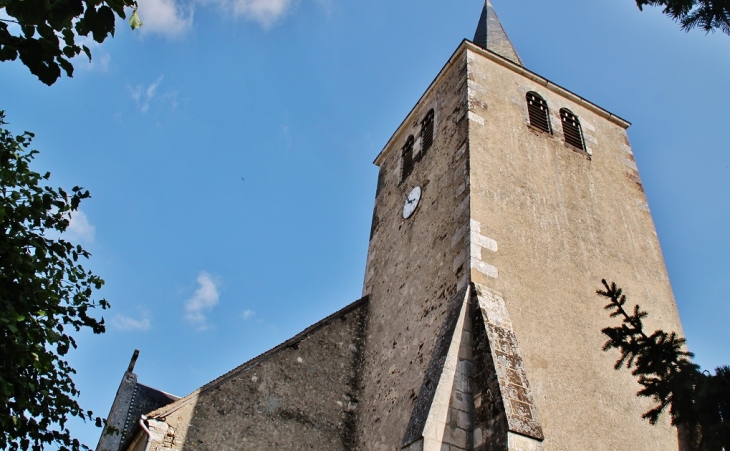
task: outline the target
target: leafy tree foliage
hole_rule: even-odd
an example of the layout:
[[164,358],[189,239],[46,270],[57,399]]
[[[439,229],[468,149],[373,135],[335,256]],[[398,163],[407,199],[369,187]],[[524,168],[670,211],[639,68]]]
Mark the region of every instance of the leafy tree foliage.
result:
[[77,187],[70,192],[41,185],[48,183],[50,173],[42,175],[31,170],[30,163],[37,151],[28,151],[33,135],[27,132],[16,137],[4,128],[4,113],[0,111],[0,450],[41,450],[46,445],[53,444],[63,451],[88,449],[71,436],[65,424],[71,416],[92,421],[92,412],[84,412],[75,399],[79,393],[71,377],[76,372],[63,357],[77,344],[68,332],[89,328],[95,333],[105,332],[104,322],[89,315],[94,307],[109,308],[106,300],[92,301],[92,291],[101,287],[104,281],[81,266],[81,261],[91,255],[81,247],[68,242],[59,235],[69,227],[71,215],[82,200],[90,197],[89,192]]
[[[92,54],[86,45],[79,45],[76,41],[79,36],[91,36],[93,40],[100,43],[104,41],[108,35],[114,35],[116,15],[125,19],[124,8],[136,5],[135,0],[0,0],[0,11],[10,18],[0,18],[0,61],[16,60],[19,56],[22,63],[45,84],[51,85],[61,76],[61,69],[71,78],[74,69],[70,59],[84,52],[90,60]],[[11,28],[12,23],[19,26]]]
[[725,366],[716,369],[714,374],[701,371],[699,366],[691,362],[693,354],[684,350],[685,340],[673,332],[669,333],[659,330],[648,335],[644,330],[643,319],[649,315],[636,304],[631,313],[625,309],[627,299],[620,288],[603,280],[604,288],[596,292],[610,301],[604,308],[611,312],[611,317],[619,317],[623,321],[620,326],[603,328],[602,332],[608,337],[603,350],[619,349],[621,356],[614,366],[617,370],[625,366],[632,370],[642,388],[636,395],[652,398],[657,404],[642,416],[654,424],[668,407],[672,423],[680,429],[683,441],[690,449],[700,451],[717,451],[730,450],[730,367]]
[[683,30],[688,31],[694,28],[700,28],[707,32],[715,31],[717,29],[726,34],[730,35],[730,0],[635,0],[640,10],[645,6],[656,6],[663,7],[663,12],[670,17],[681,24]]

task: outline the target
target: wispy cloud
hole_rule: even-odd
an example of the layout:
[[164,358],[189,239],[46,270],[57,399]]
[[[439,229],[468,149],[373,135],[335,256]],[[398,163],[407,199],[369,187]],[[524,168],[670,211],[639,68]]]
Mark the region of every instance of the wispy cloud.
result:
[[148,85],[141,84],[133,87],[129,87],[132,99],[141,113],[145,114],[154,107],[166,107],[173,110],[177,108],[179,104],[178,95],[178,91],[163,91],[159,88],[163,81],[164,76],[160,75],[154,82]]
[[95,227],[89,223],[88,218],[84,212],[80,210],[77,210],[71,213],[69,226],[65,232],[66,237],[72,241],[80,241],[88,244],[93,242],[95,237]]
[[[256,22],[266,29],[270,28],[281,18],[285,15],[298,0],[141,0],[139,4],[139,14],[143,24],[140,32],[161,34],[171,38],[176,38],[183,35],[193,27],[194,4],[217,4],[229,15]],[[326,7],[331,0],[315,0],[320,4]]]
[[116,315],[111,321],[111,326],[118,331],[148,331],[151,327],[151,322],[145,313],[142,318],[138,319],[122,315]]
[[198,275],[197,280],[199,287],[191,298],[185,301],[185,318],[198,330],[205,330],[209,328],[206,314],[214,308],[219,302],[219,296],[218,287],[216,282],[211,275],[204,271]]
[[135,102],[142,113],[145,113],[149,110],[150,106],[155,99],[157,94],[157,90],[163,79],[163,75],[160,75],[156,81],[146,87],[143,85],[138,85],[130,89],[132,98]]
[[256,315],[256,312],[253,311],[249,309],[247,309],[241,315],[244,320],[248,320],[252,318]]
[[170,38],[178,37],[191,28],[193,21],[193,7],[189,5],[184,5],[174,0],[144,0],[139,2],[139,12],[140,17],[143,22],[143,26],[140,30],[144,33],[155,33],[162,34]]
[[218,4],[225,10],[230,12],[235,16],[240,17],[257,22],[265,29],[269,28],[289,11],[294,4],[296,0],[207,0],[202,2],[207,2],[211,1]]

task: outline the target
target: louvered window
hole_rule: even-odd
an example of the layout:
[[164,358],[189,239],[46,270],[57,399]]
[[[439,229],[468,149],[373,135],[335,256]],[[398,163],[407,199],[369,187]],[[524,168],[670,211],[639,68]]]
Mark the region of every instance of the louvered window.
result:
[[575,147],[581,150],[585,150],[584,140],[580,123],[577,117],[570,111],[566,109],[561,109],[560,113],[565,141],[566,143]]
[[402,149],[402,180],[404,180],[413,172],[415,160],[413,155],[414,139],[413,135],[410,135]]
[[552,133],[549,117],[549,112],[547,104],[545,100],[535,92],[528,92],[526,96],[530,125],[539,128],[539,129],[548,133]]
[[422,143],[420,154],[421,159],[426,153],[427,151],[433,144],[434,128],[434,111],[435,110],[431,109],[424,118],[421,123],[421,145]]

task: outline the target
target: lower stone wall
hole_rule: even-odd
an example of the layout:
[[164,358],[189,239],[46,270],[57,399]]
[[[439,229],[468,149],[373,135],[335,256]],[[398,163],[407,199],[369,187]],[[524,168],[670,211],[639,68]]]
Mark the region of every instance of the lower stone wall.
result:
[[197,450],[208,451],[265,450],[353,450],[356,445],[355,415],[358,405],[358,390],[368,303],[361,301],[359,305],[345,314],[327,320],[298,339],[291,340],[268,354],[240,367],[178,402],[151,414],[148,423],[153,438],[149,451]]

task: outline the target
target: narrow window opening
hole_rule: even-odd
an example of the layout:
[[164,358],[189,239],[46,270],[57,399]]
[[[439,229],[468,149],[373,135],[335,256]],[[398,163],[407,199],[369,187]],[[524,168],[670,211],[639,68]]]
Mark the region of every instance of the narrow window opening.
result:
[[414,141],[415,141],[413,135],[410,135],[402,149],[402,180],[405,180],[413,171],[415,162],[413,153]]
[[434,110],[431,108],[424,118],[421,123],[421,149],[419,159],[423,157],[433,144],[434,130]]
[[580,123],[577,117],[570,111],[566,109],[561,109],[560,114],[563,127],[564,138],[566,143],[575,147],[581,150],[585,150],[584,140]]
[[526,97],[528,108],[529,124],[547,133],[552,133],[549,117],[549,109],[545,100],[535,92],[528,92]]

